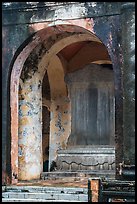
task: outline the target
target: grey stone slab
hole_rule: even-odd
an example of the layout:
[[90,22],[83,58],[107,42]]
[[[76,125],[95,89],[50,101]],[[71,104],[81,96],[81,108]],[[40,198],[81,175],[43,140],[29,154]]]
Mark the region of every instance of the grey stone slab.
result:
[[76,188],[60,187],[44,187],[34,186],[36,187],[32,186],[34,187],[30,186],[18,186],[14,187],[7,187],[7,191],[10,192],[22,192],[20,191],[24,192],[28,191],[29,192],[46,192],[44,193],[53,192],[54,192],[58,193],[56,192],[60,193],[58,192],[62,193],[60,192],[68,193],[83,192],[87,192],[87,189],[85,188],[78,188],[74,187]]
[[[41,199],[5,199],[7,198],[3,199],[2,198],[2,202],[45,202],[45,200]],[[81,202],[83,201],[69,200],[49,200],[46,202]]]
[[40,200],[38,199],[51,200],[78,200],[76,201],[80,200],[85,201],[88,199],[88,196],[84,194],[80,194],[80,195],[76,193],[77,194],[61,193],[20,193],[8,192],[3,194],[3,197],[7,199],[9,198],[10,199],[35,199]]
[[83,194],[79,194],[78,196],[78,200],[81,201],[85,201],[86,202],[87,201],[88,203],[88,195]]
[[[15,192],[7,192],[8,196],[8,198],[15,198],[24,199],[24,194],[23,193]],[[4,196],[3,193],[2,196]]]
[[50,199],[57,200],[58,200],[58,195],[54,193],[26,193],[25,195],[25,199],[41,199],[50,200],[48,199],[52,200]]
[[5,192],[2,193],[2,198],[8,198],[9,197],[9,193]]

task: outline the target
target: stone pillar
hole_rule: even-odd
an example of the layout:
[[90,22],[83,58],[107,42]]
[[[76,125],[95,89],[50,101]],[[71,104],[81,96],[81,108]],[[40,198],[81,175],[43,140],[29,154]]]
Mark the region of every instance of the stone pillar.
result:
[[68,86],[71,102],[71,133],[68,140],[68,146],[76,146],[80,145],[84,146],[91,145],[113,145],[114,137],[114,96],[113,90],[114,86],[113,77],[113,71],[102,67],[98,65],[88,65],[82,69],[72,73],[70,73],[65,76],[65,80]]
[[39,83],[38,81],[40,80],[35,80],[33,79],[24,83],[20,83],[19,96],[19,127],[18,154],[19,168],[18,166],[19,171],[18,178],[20,180],[25,180],[40,179],[40,174],[42,173],[43,169],[43,165],[42,144],[42,101],[41,88]]
[[121,16],[122,36],[122,41],[123,61],[123,134],[124,138],[123,145],[123,158],[123,175],[124,173],[124,169],[129,166],[128,170],[127,175],[131,174],[131,170],[133,166],[134,168],[135,162],[135,3],[131,2],[127,2],[122,4],[121,11]]

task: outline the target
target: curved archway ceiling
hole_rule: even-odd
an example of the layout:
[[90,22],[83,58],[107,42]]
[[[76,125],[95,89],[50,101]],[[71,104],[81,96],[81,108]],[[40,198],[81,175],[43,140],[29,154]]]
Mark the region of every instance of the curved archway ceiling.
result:
[[103,43],[92,41],[81,41],[83,42],[78,42],[71,44],[67,46],[63,49],[57,54],[60,59],[62,59],[62,58],[66,61],[68,65],[67,68],[67,72],[72,72],[81,68],[86,65],[91,63],[102,64],[112,64],[108,52],[106,48]]
[[[33,36],[31,40],[25,42],[24,47],[18,55],[13,64],[10,81],[10,86],[11,128],[11,167],[12,183],[17,183],[17,179],[12,175],[16,174],[18,178],[20,169],[18,153],[19,129],[20,125],[19,116],[19,110],[21,110],[24,104],[19,107],[19,87],[22,83],[22,91],[24,99],[27,103],[32,104],[33,101],[33,106],[30,105],[29,108],[33,115],[30,120],[29,115],[26,116],[30,122],[30,133],[28,139],[30,147],[32,147],[32,141],[36,141],[31,139],[34,135],[34,131],[32,127],[34,127],[37,132],[36,136],[37,135],[41,135],[41,127],[42,105],[41,83],[43,79],[44,75],[47,69],[49,79],[50,87],[52,87],[51,82],[52,84],[55,82],[53,78],[52,83],[50,77],[52,73],[49,74],[50,71],[54,71],[54,76],[56,75],[55,70],[49,68],[49,61],[55,61],[55,67],[56,65],[56,61],[50,59],[57,56],[57,52],[64,60],[59,60],[63,66],[58,66],[61,70],[60,72],[64,77],[64,70],[72,70],[77,69],[85,63],[91,63],[94,59],[94,62],[102,59],[102,51],[104,54],[104,60],[109,59],[105,45],[104,47],[99,38],[92,33],[84,28],[74,25],[58,25],[45,28],[36,32]],[[34,159],[30,157],[30,166],[26,161],[22,165],[21,170],[24,175],[25,179],[32,179],[32,173],[31,168],[33,168],[32,163]],[[42,166],[42,157],[41,153],[42,151],[39,147],[42,145],[39,145],[37,154],[40,158],[39,167],[36,161],[35,166],[38,171],[34,173],[35,178],[39,178],[41,172]],[[57,147],[53,148],[51,160],[55,160],[56,157]],[[59,87],[63,88],[63,99],[65,94],[67,95],[65,91],[65,83],[62,76],[63,87],[61,83]],[[95,40],[96,49],[96,53],[98,57],[92,57],[95,56],[93,47],[94,43]],[[83,50],[88,48],[87,57]],[[37,139],[39,139],[39,144],[41,144],[41,136]],[[63,50],[66,50],[67,55],[64,54]],[[58,89],[58,93],[58,97],[60,93],[60,89]],[[23,124],[22,129],[23,127],[25,131],[25,125]],[[82,56],[82,59],[80,59],[80,52]],[[56,81],[60,82],[60,77]],[[33,111],[33,108],[37,110],[37,112]],[[61,77],[59,73],[58,71],[58,76]],[[67,104],[68,102],[66,99],[65,101]],[[92,46],[88,46],[91,44],[92,42]],[[32,155],[34,153],[30,151]]]

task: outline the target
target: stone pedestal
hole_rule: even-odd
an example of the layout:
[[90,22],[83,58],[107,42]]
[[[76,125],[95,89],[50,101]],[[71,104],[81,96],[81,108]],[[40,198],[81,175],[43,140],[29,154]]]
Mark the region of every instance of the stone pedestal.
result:
[[58,169],[58,170],[73,171],[82,171],[101,170],[114,170],[115,168],[115,149],[114,147],[106,146],[107,147],[101,146],[90,146],[86,147],[72,148],[66,150],[62,150],[58,151],[57,163]]
[[72,73],[70,73],[65,76],[65,80],[68,86],[69,93],[71,104],[71,133],[68,139],[68,145],[66,150],[58,150],[57,165],[58,170],[69,171],[75,171],[108,170],[115,170],[115,159],[114,136],[115,122],[114,95],[114,91],[113,70],[94,64],[90,64],[82,69]]
[[68,147],[73,146],[82,145],[80,146],[87,145],[114,145],[115,114],[114,105],[114,90],[113,71],[107,68],[98,65],[92,64],[93,65],[88,65],[82,69],[72,73],[70,73],[65,76],[65,80],[68,86],[70,96],[71,106],[71,133],[68,140]]

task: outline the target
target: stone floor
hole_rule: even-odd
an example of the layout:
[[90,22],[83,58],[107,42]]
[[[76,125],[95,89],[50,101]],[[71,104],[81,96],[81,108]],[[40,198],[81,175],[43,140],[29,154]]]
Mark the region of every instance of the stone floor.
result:
[[21,181],[16,185],[21,186],[23,185],[28,186],[26,185],[35,186],[43,186],[64,187],[75,187],[88,188],[88,179],[92,177],[106,177],[106,176],[114,178],[115,177],[114,172],[115,171],[109,171],[109,173],[105,171],[100,172],[100,174],[97,174],[97,172],[64,172],[54,171],[52,172],[43,172],[41,175],[41,179],[37,180],[25,181]]
[[60,187],[58,186],[63,187],[76,187],[87,188],[88,186],[88,178],[67,178],[69,177],[65,178],[52,179],[44,180],[37,180],[27,181],[17,182],[19,183],[15,185],[20,186],[24,186],[22,185],[27,186],[52,186],[57,187],[55,186]]

